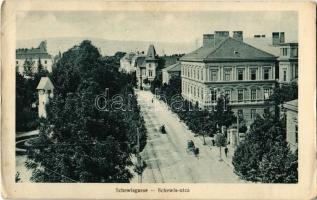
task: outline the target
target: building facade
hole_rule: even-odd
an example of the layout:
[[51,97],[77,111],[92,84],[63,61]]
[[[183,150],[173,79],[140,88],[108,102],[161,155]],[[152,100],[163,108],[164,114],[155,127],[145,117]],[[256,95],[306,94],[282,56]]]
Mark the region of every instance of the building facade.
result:
[[286,139],[290,146],[290,149],[294,152],[298,147],[298,101],[297,99],[285,103],[283,104],[284,112],[286,120]]
[[42,77],[37,87],[38,93],[38,98],[39,102],[38,107],[38,115],[40,119],[42,117],[45,118],[47,117],[46,106],[49,102],[49,98],[53,98],[54,86],[51,81],[48,77]]
[[138,63],[136,71],[137,83],[140,88],[144,88],[142,87],[147,86],[149,87],[149,83],[154,80],[155,76],[156,76],[156,72],[158,65],[158,55],[157,55],[155,50],[154,45],[150,45],[147,52],[146,56],[143,61]]
[[166,67],[167,68],[162,69],[162,84],[168,84],[170,79],[173,77],[180,77],[181,75],[181,65],[178,61],[177,63],[171,65]]
[[132,52],[128,53],[123,57],[120,60],[120,71],[122,71],[127,73],[131,73],[136,71],[139,65],[141,65],[144,61],[146,57],[146,55],[144,55],[144,52]]
[[16,50],[16,69],[20,74],[25,75],[25,62],[29,62],[32,63],[31,72],[34,73],[38,72],[39,61],[42,65],[44,69],[50,72],[52,72],[52,68],[53,62],[52,56],[47,52],[47,45],[46,41],[42,41],[38,47],[37,48],[33,48],[27,49],[26,48],[22,49],[21,48]]
[[256,48],[243,42],[243,35],[242,31],[234,31],[231,38],[228,31],[217,31],[213,34],[205,34],[203,37],[203,46],[200,48],[184,56],[180,59],[181,63],[182,91],[182,96],[186,99],[196,104],[200,107],[209,109],[216,105],[217,98],[221,94],[228,96],[230,103],[235,114],[244,118],[248,125],[251,123],[257,114],[262,114],[266,108],[265,101],[273,91],[275,80],[276,56]]
[[288,83],[292,81],[297,81],[298,77],[298,43],[283,43],[285,44],[280,44],[280,55],[278,59],[279,63],[279,82],[282,83]]

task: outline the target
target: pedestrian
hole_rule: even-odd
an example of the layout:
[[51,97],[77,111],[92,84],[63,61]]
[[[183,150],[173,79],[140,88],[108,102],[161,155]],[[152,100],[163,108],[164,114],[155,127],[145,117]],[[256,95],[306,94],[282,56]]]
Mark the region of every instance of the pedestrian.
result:
[[216,140],[212,139],[212,145],[215,146],[215,141]]
[[228,148],[226,146],[224,150],[225,152],[225,156],[228,157]]

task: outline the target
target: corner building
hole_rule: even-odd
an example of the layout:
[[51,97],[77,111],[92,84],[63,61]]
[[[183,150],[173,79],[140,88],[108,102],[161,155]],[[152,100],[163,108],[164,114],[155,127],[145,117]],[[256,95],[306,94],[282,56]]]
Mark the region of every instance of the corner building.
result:
[[182,96],[188,100],[202,108],[209,109],[216,104],[217,98],[221,93],[229,97],[232,108],[236,115],[242,116],[248,125],[252,122],[257,114],[263,114],[265,107],[265,99],[268,99],[273,90],[275,82],[275,73],[277,65],[277,57],[243,42],[243,31],[234,31],[231,38],[228,31],[215,31],[215,34],[204,34],[202,47],[184,56],[180,59],[181,63],[182,91]]

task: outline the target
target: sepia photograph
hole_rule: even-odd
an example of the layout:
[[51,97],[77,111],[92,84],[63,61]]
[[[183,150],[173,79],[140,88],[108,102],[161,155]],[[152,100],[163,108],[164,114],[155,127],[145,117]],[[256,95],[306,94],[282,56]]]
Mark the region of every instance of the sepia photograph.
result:
[[202,183],[206,182],[219,183],[298,183],[297,145],[298,141],[298,48],[298,22],[297,13],[293,11],[237,12],[216,11],[196,12],[161,12],[157,13],[137,11],[127,12],[95,12],[83,11],[77,12],[32,11],[18,13],[16,27],[16,182],[78,182],[89,183]]
[[171,2],[111,1],[66,1],[6,0],[1,9],[1,71],[1,175],[2,197],[12,199],[228,199],[250,200],[255,199],[313,199],[316,195],[316,107],[316,12],[314,3],[256,2],[207,2],[175,1]]

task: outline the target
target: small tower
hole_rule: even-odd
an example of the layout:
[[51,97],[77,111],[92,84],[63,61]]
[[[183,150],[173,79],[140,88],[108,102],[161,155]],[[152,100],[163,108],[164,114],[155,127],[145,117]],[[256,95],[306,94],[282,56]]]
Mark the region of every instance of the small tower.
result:
[[145,61],[146,59],[146,75],[149,81],[153,81],[156,75],[156,71],[158,64],[158,57],[157,55],[153,44],[151,44],[148,49],[147,55]]
[[37,87],[39,97],[38,114],[39,118],[44,117],[42,118],[46,118],[47,115],[46,110],[46,105],[48,104],[49,100],[49,99],[53,97],[53,94],[54,86],[51,81],[48,77],[42,77]]

